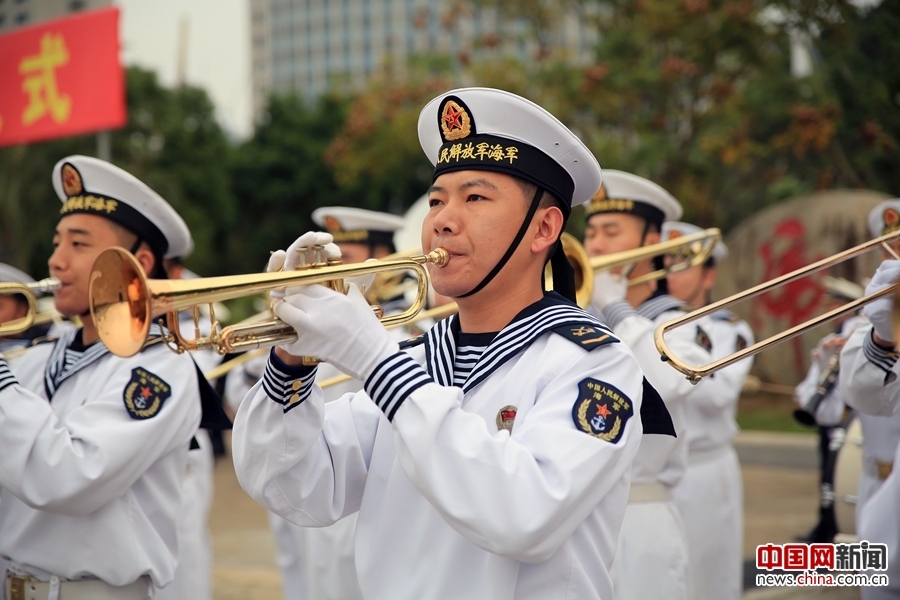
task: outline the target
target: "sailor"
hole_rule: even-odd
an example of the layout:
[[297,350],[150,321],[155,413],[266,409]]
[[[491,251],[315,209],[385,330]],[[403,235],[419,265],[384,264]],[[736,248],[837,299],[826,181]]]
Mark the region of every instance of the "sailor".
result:
[[[861,413],[894,419],[900,410],[900,379],[893,318],[894,294],[891,293],[866,305],[862,312],[872,325],[857,328],[842,349],[840,359],[840,388],[848,403]],[[862,505],[858,512],[857,535],[860,540],[887,545],[889,557],[895,555],[900,547],[900,517],[896,508],[900,503],[900,476],[893,466],[900,457],[900,444],[894,450],[889,469],[885,469],[886,476],[880,485]],[[888,560],[887,571],[880,571],[888,576],[888,587],[861,587],[861,597],[865,600],[893,599],[900,595],[900,562]],[[897,283],[900,278],[900,261],[889,259],[882,262],[865,291],[867,296]],[[896,226],[900,213],[888,206],[881,206],[885,226]]]
[[[430,268],[434,290],[457,300],[460,313],[440,322],[401,352],[354,286],[344,296],[322,286],[303,286],[274,303],[275,314],[298,329],[298,341],[272,351],[263,379],[248,394],[238,412],[233,445],[237,477],[246,491],[263,505],[302,526],[328,525],[353,512],[359,513],[355,546],[357,578],[366,599],[420,598],[531,599],[554,597],[613,598],[609,570],[628,493],[628,475],[644,423],[660,431],[667,425],[663,405],[646,384],[632,354],[604,326],[574,305],[574,279],[557,241],[572,205],[587,201],[602,182],[599,166],[587,148],[562,124],[539,106],[506,91],[470,87],[441,94],[425,107],[419,117],[419,142],[436,168],[421,243],[426,252],[444,248],[445,266]],[[326,360],[365,383],[365,390],[326,404],[301,356]],[[329,234],[310,232],[271,258],[270,269],[293,268],[300,248],[320,244],[331,257],[339,254]],[[546,261],[552,262],[554,292],[544,294],[541,282]],[[649,406],[654,418],[638,416]]]
[[[740,466],[731,441],[739,430],[735,420],[741,390],[753,361],[747,359],[720,371],[696,388],[685,405],[688,464],[685,474],[673,491],[673,498],[686,525],[693,599],[714,600],[740,599],[742,591],[743,541],[743,494]],[[727,246],[718,241],[704,265],[671,273],[667,278],[669,293],[692,309],[703,307],[711,302],[711,291],[715,283],[718,265],[728,256]],[[709,334],[713,361],[722,358],[753,344],[753,335],[747,323],[728,311],[722,310],[711,315]],[[701,227],[681,222],[666,222],[662,228],[663,241],[701,232]]]
[[[184,599],[209,600],[212,596],[212,539],[208,523],[214,495],[213,479],[215,463],[214,438],[221,438],[221,431],[199,428],[194,436],[195,445],[188,456],[184,485],[183,504],[179,520],[179,558],[174,581],[154,595],[154,600],[179,600]],[[164,265],[168,279],[174,280],[199,278],[196,274],[184,266],[183,261],[193,250],[193,243],[184,255],[165,259]],[[191,355],[202,373],[208,372],[221,362],[222,356],[210,349],[194,351]],[[183,336],[188,339],[194,339],[195,327],[192,310],[179,312],[179,326]],[[201,318],[199,325],[201,336],[209,335],[212,326],[208,318]],[[218,305],[214,316],[224,320],[227,316],[224,305]],[[203,304],[201,317],[208,316],[208,308]]]
[[[357,513],[351,514],[331,526],[318,528],[300,527],[270,512],[269,523],[276,540],[277,561],[281,573],[285,600],[350,600],[362,598],[356,578],[353,548],[356,528]],[[340,250],[343,264],[361,263],[371,259],[380,259],[396,251],[393,239],[395,234],[405,223],[403,218],[393,214],[351,207],[336,206],[318,208],[311,213],[313,221],[332,235],[334,242]],[[398,277],[381,285],[392,288],[385,294],[382,289],[378,301],[387,315],[408,309],[403,288],[404,281]],[[325,402],[330,402],[349,392],[356,392],[362,389],[362,382],[352,380],[323,389]],[[247,365],[247,371],[257,375],[242,391],[231,390],[242,398],[253,384],[260,379],[267,359],[263,357]],[[322,382],[342,374],[335,367],[326,363],[317,368],[317,381]],[[412,337],[405,329],[395,329],[397,342]],[[236,377],[237,382],[248,378]]]
[[[634,463],[630,495],[612,573],[617,600],[663,598],[688,599],[690,587],[686,532],[680,515],[671,498],[671,493],[686,471],[689,423],[685,414],[685,400],[709,384],[702,381],[696,388],[680,373],[660,360],[653,338],[656,327],[681,315],[684,303],[668,294],[665,279],[628,286],[628,281],[663,267],[665,258],[658,256],[637,261],[626,278],[606,270],[596,273],[591,308],[602,316],[617,337],[631,349],[650,383],[659,391],[671,415],[678,437],[644,436]],[[682,214],[681,204],[660,185],[627,172],[604,170],[604,183],[586,208],[585,249],[590,256],[605,255],[659,243],[663,222],[677,220]],[[708,364],[711,360],[711,326],[705,318],[693,325],[673,330],[666,338],[672,352],[689,364]]]
[[[900,442],[900,412],[887,416],[876,416],[861,411],[859,415],[863,436],[863,469],[860,477],[856,509],[858,523],[861,518],[861,513],[866,502],[878,489],[893,469],[894,454]],[[868,218],[869,231],[873,238],[900,230],[900,200],[893,199],[882,202],[871,211]],[[892,246],[896,252],[900,247],[900,242],[894,242]],[[889,258],[885,252],[884,258]]]
[[190,355],[178,355],[155,343],[129,359],[116,357],[101,343],[89,309],[89,287],[94,259],[105,249],[119,245],[132,250],[145,273],[163,278],[162,258],[181,254],[190,241],[189,229],[174,209],[141,181],[107,162],[84,156],[69,156],[56,163],[51,180],[63,206],[53,239],[55,250],[49,260],[50,273],[63,283],[54,304],[63,315],[80,315],[84,327],[65,332],[60,339],[34,347],[10,368],[0,359],[0,554],[8,563],[5,581],[6,598],[25,598],[25,591],[37,598],[111,598],[143,600],[173,580],[179,549],[177,523],[183,502],[182,483],[191,441],[201,420],[200,379]]
[[[795,388],[794,401],[801,407],[807,407],[824,390],[824,395],[816,407],[814,417],[819,437],[820,475],[818,521],[811,531],[797,540],[812,543],[831,543],[838,531],[834,502],[835,498],[834,483],[838,454],[844,442],[848,425],[853,417],[839,386],[839,355],[844,344],[857,327],[868,324],[864,317],[849,314],[831,322],[833,331],[821,339],[810,354],[810,366],[806,376]],[[827,312],[863,296],[863,287],[845,279],[826,276],[822,281],[826,292],[821,311]]]

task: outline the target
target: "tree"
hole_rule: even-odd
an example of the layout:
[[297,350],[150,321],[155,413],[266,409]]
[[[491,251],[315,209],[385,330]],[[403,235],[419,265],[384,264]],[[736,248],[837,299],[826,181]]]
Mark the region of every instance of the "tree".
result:
[[[128,122],[124,128],[112,133],[112,162],[141,179],[173,205],[190,227],[197,247],[188,264],[200,272],[214,274],[230,271],[223,257],[237,218],[228,169],[231,147],[215,118],[213,105],[203,90],[187,86],[169,90],[160,86],[154,73],[133,66],[126,71]],[[71,154],[96,155],[96,139],[91,135],[0,149],[0,261],[11,263],[39,277],[47,274],[46,262],[52,251],[51,240],[60,205],[51,183],[52,168],[59,159]]]

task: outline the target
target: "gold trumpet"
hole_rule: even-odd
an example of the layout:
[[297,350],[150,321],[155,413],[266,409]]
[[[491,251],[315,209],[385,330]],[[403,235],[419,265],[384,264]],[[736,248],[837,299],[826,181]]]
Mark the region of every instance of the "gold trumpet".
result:
[[0,323],[0,337],[15,335],[23,332],[35,325],[52,319],[52,316],[45,318],[41,318],[38,312],[37,295],[45,293],[53,293],[61,287],[61,283],[57,278],[51,277],[36,282],[26,283],[0,283],[0,295],[13,295],[18,294],[24,296],[28,304],[28,311],[25,316],[5,323]]
[[[670,265],[627,281],[629,287],[657,280],[672,274],[704,264],[721,238],[721,231],[716,228],[710,228],[705,230],[655,244],[634,249],[601,256],[589,257],[581,243],[567,232],[560,236],[564,252],[575,270],[576,288],[576,302],[583,308],[587,307],[593,294],[594,273],[624,267],[622,276],[626,277],[639,262],[659,256],[669,257]],[[544,277],[548,282],[553,280],[548,277]]]
[[900,239],[900,230],[869,241],[748,289],[689,313],[684,316],[660,325],[654,333],[655,343],[663,361],[682,373],[693,383],[726,367],[803,333],[807,330],[859,309],[863,306],[888,294],[895,294],[898,288],[896,284],[853,301],[756,343],[744,349],[705,365],[695,366],[688,365],[672,354],[664,338],[668,331],[687,324],[737,303],[757,296],[773,289],[867,252],[879,246],[899,261],[900,257],[888,244]]
[[[90,311],[100,338],[113,354],[124,357],[132,356],[143,348],[148,338],[150,323],[165,314],[168,330],[163,329],[163,340],[176,352],[211,348],[221,354],[291,342],[296,339],[296,331],[279,319],[220,329],[212,310],[212,303],[302,285],[323,284],[342,292],[346,291],[343,278],[375,274],[397,270],[412,270],[418,278],[418,295],[410,308],[399,314],[381,317],[381,323],[388,324],[409,322],[423,308],[427,297],[427,264],[443,267],[450,257],[442,247],[424,255],[348,265],[341,264],[339,259],[326,259],[320,246],[309,248],[315,255],[315,262],[302,264],[292,271],[203,278],[191,280],[149,280],[132,254],[123,248],[116,247],[105,250],[94,262],[90,280]],[[194,310],[195,340],[187,340],[182,336],[178,323],[178,312],[190,308]],[[200,336],[198,306],[202,304],[210,304],[211,334],[205,337]]]

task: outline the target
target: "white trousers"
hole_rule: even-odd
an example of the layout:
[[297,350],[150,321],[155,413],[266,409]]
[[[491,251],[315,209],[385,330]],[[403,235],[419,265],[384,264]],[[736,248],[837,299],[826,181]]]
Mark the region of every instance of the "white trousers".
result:
[[743,545],[743,519],[742,482],[739,462],[735,450],[729,445],[697,457],[691,457],[685,475],[673,491],[673,501],[679,510],[687,531],[692,598],[696,600],[739,600],[742,593]]
[[[888,549],[888,570],[881,572],[889,576],[889,587],[860,587],[862,600],[900,600],[900,561],[898,555],[900,551],[900,478],[896,467],[882,484],[865,502],[858,513],[857,532],[859,539],[874,543],[885,543]],[[894,465],[900,457],[900,447],[898,447]]]
[[178,561],[173,581],[164,588],[156,590],[153,600],[210,600],[212,596],[211,589],[212,563],[211,536],[208,525],[209,516],[213,495],[213,477],[214,459],[209,436],[206,430],[201,429],[194,435],[201,448],[192,450],[188,454],[187,469],[184,484],[182,506],[178,526]]
[[658,502],[629,503],[626,510],[616,553],[611,570],[615,600],[646,600],[650,599],[687,600],[689,594],[688,551],[683,523],[677,509],[671,501]]
[[299,527],[275,515],[270,513],[270,525],[276,539],[277,561],[282,577],[284,600],[362,600],[362,595],[359,589],[354,556],[354,548],[357,517],[355,513],[328,527],[320,528]]

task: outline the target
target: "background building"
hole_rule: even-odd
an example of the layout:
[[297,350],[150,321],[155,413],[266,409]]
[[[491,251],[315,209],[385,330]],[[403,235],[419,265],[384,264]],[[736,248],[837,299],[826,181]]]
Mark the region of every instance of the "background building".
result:
[[251,13],[253,106],[256,114],[263,108],[269,93],[295,92],[311,100],[335,85],[359,87],[371,75],[387,67],[402,70],[411,56],[423,54],[443,54],[464,63],[486,54],[507,54],[526,60],[549,47],[574,61],[586,61],[590,59],[595,38],[576,13],[565,15],[558,31],[550,32],[541,48],[523,21],[504,17],[502,5],[487,7],[443,0],[251,0]]
[[59,17],[83,10],[97,8],[111,4],[111,0],[0,0],[0,34],[16,28]]

